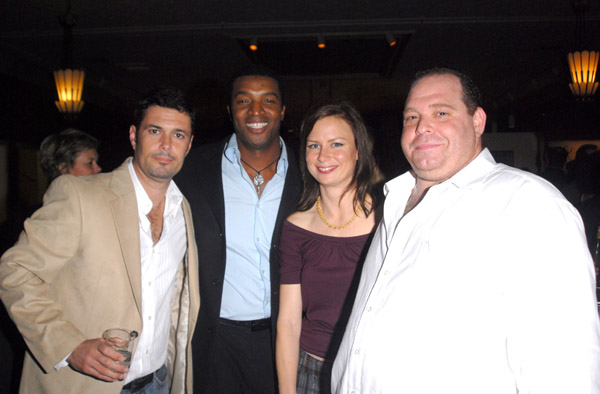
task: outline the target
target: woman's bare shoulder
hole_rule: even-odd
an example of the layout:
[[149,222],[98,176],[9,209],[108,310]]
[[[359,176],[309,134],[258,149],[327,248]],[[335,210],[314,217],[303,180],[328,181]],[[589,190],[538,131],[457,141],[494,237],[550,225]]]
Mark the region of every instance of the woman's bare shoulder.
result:
[[286,219],[291,223],[297,226],[305,229],[309,229],[314,215],[311,208],[307,211],[296,211]]

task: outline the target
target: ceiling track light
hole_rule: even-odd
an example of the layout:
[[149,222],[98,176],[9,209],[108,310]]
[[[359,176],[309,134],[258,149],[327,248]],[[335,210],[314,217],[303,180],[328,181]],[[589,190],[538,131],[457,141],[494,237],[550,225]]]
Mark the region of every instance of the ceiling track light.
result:
[[258,48],[257,39],[256,37],[252,37],[249,42],[249,49],[252,51],[257,51]]
[[385,35],[385,37],[389,47],[391,47],[395,46],[397,42],[395,37],[391,32],[387,32]]
[[323,36],[322,35],[318,35],[317,38],[317,44],[318,48],[322,49],[326,47],[325,40]]

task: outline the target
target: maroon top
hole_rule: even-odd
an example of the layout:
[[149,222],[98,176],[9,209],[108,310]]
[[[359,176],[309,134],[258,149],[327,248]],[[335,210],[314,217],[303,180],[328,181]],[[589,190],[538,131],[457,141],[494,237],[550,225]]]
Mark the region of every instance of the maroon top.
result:
[[349,237],[337,237],[318,234],[299,227],[286,220],[283,224],[280,242],[280,266],[281,284],[301,284],[303,317],[300,341],[300,347],[307,352],[322,357],[333,360],[345,328],[354,299],[366,248],[365,246],[371,234]]

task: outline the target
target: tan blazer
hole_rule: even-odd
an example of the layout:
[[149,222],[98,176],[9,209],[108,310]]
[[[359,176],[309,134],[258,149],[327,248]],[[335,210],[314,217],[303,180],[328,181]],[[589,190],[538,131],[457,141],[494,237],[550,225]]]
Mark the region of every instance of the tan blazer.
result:
[[[25,228],[16,244],[0,258],[0,296],[13,320],[24,338],[29,350],[25,358],[20,389],[20,393],[119,393],[124,382],[106,383],[65,367],[57,371],[53,368],[84,340],[100,337],[103,331],[114,326],[142,332],[141,299],[141,276],[138,213],[135,193],[126,162],[113,172],[89,177],[62,176],[52,183],[44,198],[44,206],[25,221]],[[183,205],[187,231],[188,250],[177,276],[167,360],[172,393],[192,393],[191,339],[196,322],[200,301],[198,283],[197,253],[189,205],[184,198]]]

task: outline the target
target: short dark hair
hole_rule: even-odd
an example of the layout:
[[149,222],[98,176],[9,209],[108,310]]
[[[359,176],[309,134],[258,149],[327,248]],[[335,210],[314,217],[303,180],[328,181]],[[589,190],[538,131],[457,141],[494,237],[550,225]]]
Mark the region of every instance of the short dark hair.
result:
[[358,158],[352,179],[344,194],[355,187],[356,191],[353,203],[355,207],[359,206],[367,216],[371,212],[372,206],[366,206],[365,201],[367,195],[371,195],[376,178],[376,166],[373,154],[373,146],[371,138],[360,114],[354,106],[348,101],[335,101],[314,108],[306,115],[301,125],[300,134],[300,152],[299,163],[303,184],[303,191],[298,204],[298,210],[305,211],[311,208],[315,203],[320,193],[319,185],[309,172],[306,160],[307,139],[317,121],[329,117],[334,117],[344,120],[352,129],[358,154]]
[[600,151],[597,150],[591,153],[583,160],[582,171],[582,176],[583,180],[579,184],[581,193],[585,193],[596,194],[600,193]]
[[583,144],[577,149],[575,157],[575,160],[580,160],[585,158],[595,152],[599,149],[597,145],[593,144]]
[[465,74],[455,70],[443,67],[436,67],[417,72],[410,86],[411,91],[415,84],[425,77],[443,75],[452,75],[458,78],[462,87],[463,95],[462,99],[466,107],[469,114],[473,115],[478,107],[482,107],[482,99],[481,94],[477,86],[471,78]]
[[558,147],[549,147],[545,152],[545,157],[548,162],[548,167],[555,168],[563,168],[565,164],[568,157],[568,152],[566,148],[560,146]]
[[191,120],[192,133],[193,135],[194,129],[196,112],[193,106],[187,101],[185,96],[181,90],[171,87],[163,87],[152,90],[139,100],[134,111],[133,120],[133,124],[136,128],[136,133],[139,129],[148,109],[153,106],[157,106],[167,108],[174,109],[189,116]]
[[59,133],[49,135],[43,140],[40,146],[40,163],[43,170],[50,181],[62,174],[62,169],[70,169],[75,165],[75,161],[78,155],[89,149],[97,149],[99,144],[97,139],[90,135],[80,130],[70,128],[64,130]]
[[284,94],[284,90],[281,82],[281,78],[276,72],[269,68],[265,66],[257,64],[253,64],[243,68],[234,74],[230,79],[228,83],[228,94],[229,96],[228,105],[231,106],[233,98],[233,88],[236,81],[240,78],[250,76],[258,76],[270,78],[274,80],[277,84],[280,96],[282,107],[285,105]]

